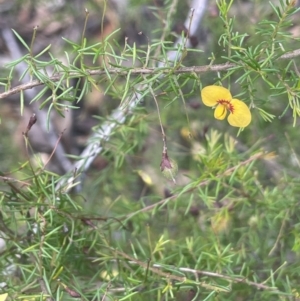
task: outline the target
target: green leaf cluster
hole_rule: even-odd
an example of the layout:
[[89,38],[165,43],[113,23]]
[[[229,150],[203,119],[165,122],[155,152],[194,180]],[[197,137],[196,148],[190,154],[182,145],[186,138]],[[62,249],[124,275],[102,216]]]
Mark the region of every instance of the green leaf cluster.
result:
[[[254,20],[247,22],[231,13],[244,2],[219,0],[215,3],[220,15],[201,27],[206,30],[207,42],[195,50],[184,47],[188,37],[172,31],[173,14],[180,14],[175,1],[169,1],[154,15],[166,24],[161,28],[154,28],[145,46],[119,39],[119,29],[96,43],[85,37],[86,23],[80,41],[64,40],[66,48],[63,58],[56,56],[50,45],[35,55],[33,47],[39,37],[34,33],[30,44],[15,30],[15,35],[26,51],[24,56],[7,64],[7,77],[1,77],[2,98],[9,96],[17,80],[15,71],[21,62],[27,66],[18,79],[30,78],[28,86],[22,84],[16,88],[20,95],[20,111],[31,103],[37,103],[39,108],[47,110],[49,124],[51,114],[56,111],[63,118],[66,109],[75,110],[93,90],[100,91],[107,97],[101,115],[95,116],[94,134],[115,123],[108,137],[92,136],[85,144],[97,143],[103,147],[99,161],[85,173],[74,169],[71,174],[60,175],[47,171],[43,163],[34,164],[30,152],[30,139],[24,135],[27,148],[25,163],[1,164],[0,215],[0,294],[8,292],[8,300],[221,300],[299,300],[299,245],[299,152],[297,124],[300,110],[297,38],[290,33],[299,11],[294,1],[279,0],[277,4],[270,2],[264,14],[257,8],[266,6],[265,1],[251,1]],[[213,118],[213,112],[201,105],[199,91],[203,86],[221,83],[247,103],[253,115],[251,125],[239,133]],[[159,167],[165,150],[177,162],[179,171],[175,183],[164,178]],[[35,87],[41,88],[32,100],[26,100],[25,90]],[[117,110],[127,113],[118,120],[111,120],[117,102]],[[61,179],[72,177],[72,182],[60,187]],[[173,37],[182,38],[183,44],[173,46]],[[175,61],[169,61],[170,50],[176,52]],[[83,158],[73,154],[69,157],[75,162]],[[81,191],[68,189],[68,185],[82,187]]]

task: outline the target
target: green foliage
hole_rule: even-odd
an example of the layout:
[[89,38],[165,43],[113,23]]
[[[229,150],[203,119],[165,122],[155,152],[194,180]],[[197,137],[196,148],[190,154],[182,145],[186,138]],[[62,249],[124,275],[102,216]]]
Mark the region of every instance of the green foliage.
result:
[[[98,144],[103,147],[101,155],[106,164],[100,172],[97,167],[81,174],[81,170],[72,170],[72,175],[61,176],[47,170],[43,164],[35,165],[31,159],[11,167],[6,164],[1,165],[0,216],[0,231],[5,244],[0,253],[0,272],[1,293],[8,293],[8,300],[244,300],[299,300],[299,244],[299,169],[297,124],[300,110],[299,99],[299,73],[297,68],[299,51],[295,46],[300,39],[291,35],[292,18],[299,13],[294,0],[268,4],[268,13],[255,15],[254,25],[245,24],[231,13],[241,1],[218,0],[217,5],[220,15],[207,26],[216,23],[216,31],[207,32],[213,49],[218,47],[219,51],[187,49],[184,44],[174,46],[168,39],[171,35],[179,37],[170,29],[174,15],[180,14],[175,1],[170,1],[154,15],[165,21],[161,30],[154,28],[155,33],[145,46],[119,40],[118,30],[94,44],[85,37],[85,27],[80,42],[64,38],[66,49],[63,62],[48,46],[36,55],[32,49],[38,38],[34,32],[31,44],[14,32],[26,52],[24,56],[7,64],[8,76],[1,79],[0,87],[6,88],[0,98],[10,95],[18,65],[25,62],[27,67],[19,77],[31,76],[29,86],[20,85],[17,89],[20,94],[21,112],[24,105],[23,92],[32,87],[42,87],[30,102],[48,110],[46,124],[50,123],[51,112],[58,112],[62,119],[66,109],[75,110],[91,91],[100,90],[109,98],[104,106],[105,116],[94,116],[98,123],[93,129],[95,135],[111,125],[110,137],[93,135],[86,145]],[[200,87],[221,83],[250,106],[253,122],[235,138],[237,131],[216,120],[207,112],[208,108],[198,110]],[[168,166],[167,149],[170,157],[177,161],[179,172],[176,181],[164,179],[159,166]],[[59,185],[64,178],[72,178],[71,185],[83,184],[83,191],[70,190],[67,184]],[[127,114],[116,121],[110,116],[121,111]],[[28,158],[30,153],[30,139],[24,134]],[[265,1],[253,1],[254,11],[259,5],[266,6]],[[113,99],[118,102],[120,111],[113,112]],[[176,51],[175,61],[169,61],[170,51]],[[80,161],[81,157],[72,155],[74,161]],[[185,66],[196,66],[192,71]]]

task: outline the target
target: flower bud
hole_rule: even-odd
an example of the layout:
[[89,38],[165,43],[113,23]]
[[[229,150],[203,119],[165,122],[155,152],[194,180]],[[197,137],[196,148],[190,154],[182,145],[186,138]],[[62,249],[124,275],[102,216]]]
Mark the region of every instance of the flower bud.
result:
[[176,161],[168,157],[167,153],[163,153],[162,158],[161,164],[160,165],[161,171],[164,177],[170,180],[173,180],[174,184],[175,182],[176,184],[175,177],[177,174],[178,170],[178,166]]

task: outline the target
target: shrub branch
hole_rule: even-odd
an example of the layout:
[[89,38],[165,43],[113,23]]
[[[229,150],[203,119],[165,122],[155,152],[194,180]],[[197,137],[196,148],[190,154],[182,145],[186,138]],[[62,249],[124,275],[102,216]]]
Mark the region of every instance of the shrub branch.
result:
[[[227,63],[221,64],[207,65],[175,68],[171,68],[163,67],[159,68],[155,67],[146,68],[142,68],[124,69],[124,67],[116,68],[110,68],[95,70],[86,69],[84,74],[81,72],[67,72],[68,78],[80,78],[90,76],[103,75],[107,74],[107,72],[111,75],[127,76],[130,71],[130,75],[152,75],[159,74],[163,75],[172,74],[176,74],[195,73],[197,74],[209,72],[216,72],[225,71],[235,67],[239,66],[239,64],[226,62]],[[0,93],[0,99],[8,98],[7,97],[35,87],[45,85],[45,83],[38,80],[34,80],[29,82],[19,85],[4,92]],[[280,56],[278,59],[284,60],[285,59],[291,59],[300,56],[300,49],[288,52]],[[60,72],[50,77],[49,75],[48,82],[59,82],[62,78],[66,77],[66,72]]]

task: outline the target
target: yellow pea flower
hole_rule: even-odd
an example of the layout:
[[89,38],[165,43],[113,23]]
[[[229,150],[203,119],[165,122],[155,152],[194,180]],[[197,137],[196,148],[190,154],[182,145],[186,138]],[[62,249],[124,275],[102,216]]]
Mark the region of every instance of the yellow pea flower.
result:
[[230,112],[228,117],[228,121],[231,126],[240,127],[245,127],[249,125],[252,118],[251,113],[248,107],[245,103],[238,99],[233,99],[231,94],[229,90],[223,87],[219,86],[212,85],[205,87],[201,90],[201,96],[203,103],[207,106],[212,107],[216,106],[214,113],[214,118],[221,120],[225,119],[227,114],[227,110]]

